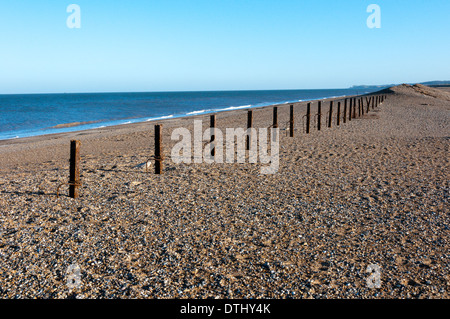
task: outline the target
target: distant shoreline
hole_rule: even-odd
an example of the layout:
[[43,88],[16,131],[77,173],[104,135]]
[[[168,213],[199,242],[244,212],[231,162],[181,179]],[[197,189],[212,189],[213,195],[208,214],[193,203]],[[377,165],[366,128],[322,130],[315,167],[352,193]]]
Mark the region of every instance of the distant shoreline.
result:
[[[128,117],[120,119],[110,120],[88,120],[84,121],[62,122],[56,125],[49,126],[45,128],[27,129],[20,131],[0,132],[0,142],[5,141],[17,140],[30,137],[37,136],[49,135],[79,131],[84,131],[96,129],[140,123],[151,122],[158,120],[174,118],[181,118],[193,116],[224,112],[241,109],[248,109],[278,105],[290,104],[300,102],[306,102],[337,98],[343,98],[349,96],[371,94],[375,92],[355,90],[348,92],[327,92],[331,95],[306,98],[302,99],[281,99],[279,101],[252,103],[247,103],[243,100],[240,106],[238,100],[236,104],[229,101],[230,106],[225,103],[225,106],[221,106],[219,102],[217,106],[211,105],[207,105],[187,110],[183,112],[181,108],[175,108],[172,115],[166,112],[162,112],[158,115],[142,117]],[[304,96],[313,95],[310,90],[304,92]]]

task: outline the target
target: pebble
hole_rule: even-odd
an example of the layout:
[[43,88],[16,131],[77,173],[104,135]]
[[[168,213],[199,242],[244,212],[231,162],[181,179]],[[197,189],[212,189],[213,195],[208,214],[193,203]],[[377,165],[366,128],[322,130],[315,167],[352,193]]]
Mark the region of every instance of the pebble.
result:
[[[419,119],[424,116],[423,110],[410,107],[415,100],[393,94],[377,114],[377,119],[363,119],[294,139],[281,135],[280,168],[275,175],[259,175],[259,166],[255,164],[175,164],[166,159],[164,175],[157,176],[138,165],[149,158],[148,147],[144,142],[142,148],[115,150],[89,157],[83,165],[83,183],[78,200],[69,199],[65,193],[56,199],[57,182],[67,180],[66,166],[55,160],[44,169],[39,165],[27,165],[25,169],[1,170],[0,217],[0,297],[7,298],[211,298],[400,298],[419,296],[423,298],[448,298],[449,272],[448,196],[448,132],[435,127],[449,127],[448,101],[427,110],[425,132]],[[368,288],[367,281],[372,274],[366,271],[371,264],[380,266],[381,288]],[[255,114],[254,123],[270,122],[271,110]],[[67,278],[77,279],[81,285],[71,288],[67,284]],[[221,120],[234,126],[240,121],[229,117]],[[80,274],[70,270],[74,264],[79,266]],[[36,185],[42,185],[42,193],[36,194]],[[413,169],[407,163],[415,163],[421,170]],[[280,122],[285,114],[280,112]]]

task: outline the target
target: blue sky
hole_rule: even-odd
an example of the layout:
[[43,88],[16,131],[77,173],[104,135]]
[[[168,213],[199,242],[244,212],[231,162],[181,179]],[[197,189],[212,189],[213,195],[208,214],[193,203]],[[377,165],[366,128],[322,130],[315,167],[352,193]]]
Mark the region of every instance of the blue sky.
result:
[[[382,84],[439,80],[450,80],[450,0],[369,0],[294,0],[137,0],[129,1],[71,0],[66,2],[61,0],[1,0],[0,5],[0,94],[22,93],[161,91],[343,88],[358,84]],[[70,14],[65,10],[73,2],[81,7],[81,29],[69,29],[65,23]],[[368,4],[381,6],[381,29],[371,29],[366,26]]]

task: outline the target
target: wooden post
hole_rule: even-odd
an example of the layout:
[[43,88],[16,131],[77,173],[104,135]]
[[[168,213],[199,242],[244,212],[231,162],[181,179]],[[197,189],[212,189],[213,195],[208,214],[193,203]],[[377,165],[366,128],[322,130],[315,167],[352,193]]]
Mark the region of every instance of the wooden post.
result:
[[79,197],[80,175],[80,148],[81,142],[76,140],[71,140],[70,149],[70,165],[69,188],[69,197],[70,197],[75,199]]
[[343,113],[344,111],[343,118],[343,123],[346,123],[346,119],[347,115],[346,116],[347,112],[347,99],[345,99],[344,104],[344,109]]
[[212,129],[211,140],[210,138],[211,148],[211,156],[214,157],[215,155],[215,145],[214,140],[215,142],[215,137],[214,132],[215,134],[216,120],[216,115],[214,114],[210,116],[210,128]]
[[321,129],[321,115],[322,117],[321,108],[322,103],[320,100],[318,103],[318,110],[317,117],[318,115],[317,122],[317,128],[319,132]]
[[330,129],[332,126],[332,119],[333,105],[333,101],[330,101],[329,111],[329,115],[328,126]]
[[340,124],[340,114],[341,102],[338,102],[337,111],[337,118],[336,116],[337,122],[337,126],[341,125]]
[[354,97],[353,102],[353,118],[356,118],[356,100]]
[[353,99],[350,99],[349,102],[349,115],[348,120],[351,121],[352,119],[352,108],[353,102],[352,104]]
[[310,125],[311,109],[311,103],[308,103],[307,106],[306,123],[306,133],[309,134],[310,132]]
[[369,113],[370,111],[370,100],[371,99],[367,98],[366,99],[367,106],[366,113]]
[[294,105],[290,105],[290,123],[289,121],[290,125],[290,137],[294,137]]
[[361,99],[361,114],[364,115],[364,100],[361,96],[360,101]]
[[361,115],[361,101],[362,100],[358,99],[358,117],[362,116]]
[[[247,119],[247,127],[248,129],[252,128],[253,122],[253,114],[252,110],[248,110]],[[247,136],[246,147],[247,150],[250,150],[251,139],[250,132]]]
[[371,98],[372,109],[376,108],[375,107],[375,104],[374,106],[375,102],[375,98],[373,95]]
[[278,108],[276,107],[274,107],[273,110],[273,128],[278,128],[278,118],[277,114],[278,114],[277,112]]
[[163,169],[163,165],[162,160],[163,160],[162,155],[162,125],[155,125],[155,157],[154,155],[155,161],[155,174],[162,174]]

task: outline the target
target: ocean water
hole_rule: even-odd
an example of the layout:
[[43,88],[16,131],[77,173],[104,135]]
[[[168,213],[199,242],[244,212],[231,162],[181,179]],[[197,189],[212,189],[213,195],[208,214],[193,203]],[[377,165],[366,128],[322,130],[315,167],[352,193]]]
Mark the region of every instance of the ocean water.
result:
[[150,121],[167,118],[171,118],[243,108],[248,108],[310,100],[316,100],[325,98],[370,93],[370,90],[340,89],[328,89],[326,90],[282,90],[248,91],[215,91],[193,92],[158,92],[136,93],[101,93],[0,95],[0,140],[11,139],[62,132],[77,131],[122,124]]

